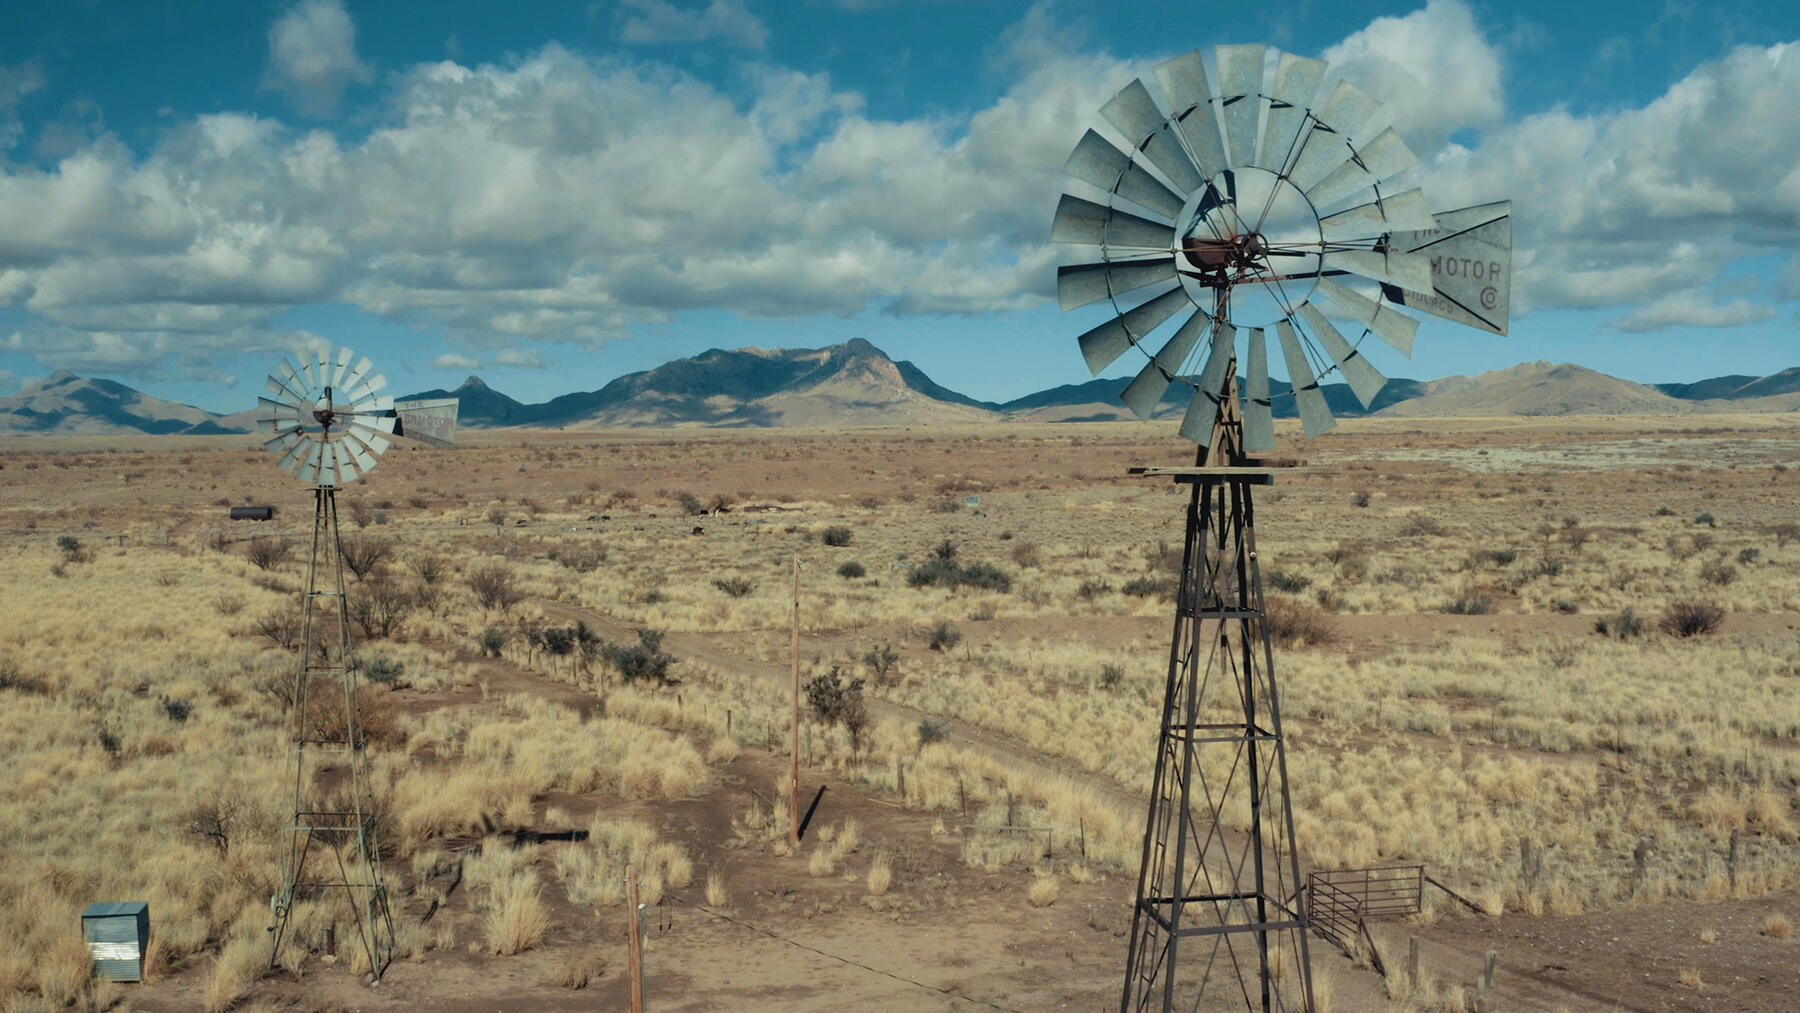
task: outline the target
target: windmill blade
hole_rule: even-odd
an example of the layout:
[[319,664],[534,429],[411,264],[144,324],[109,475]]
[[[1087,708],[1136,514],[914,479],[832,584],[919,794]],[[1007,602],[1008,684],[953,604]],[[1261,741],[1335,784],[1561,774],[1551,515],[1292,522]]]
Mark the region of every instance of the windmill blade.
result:
[[1388,305],[1369,298],[1328,278],[1320,277],[1314,292],[1323,297],[1341,317],[1357,321],[1409,359],[1418,322]]
[[1295,143],[1307,117],[1307,110],[1319,88],[1327,67],[1326,62],[1283,52],[1279,56],[1270,96],[1271,100],[1260,148],[1264,166],[1279,175],[1295,152]]
[[1203,180],[1197,168],[1176,139],[1163,116],[1140,79],[1134,79],[1101,109],[1101,114],[1180,190],[1185,193],[1197,189]]
[[279,430],[272,438],[263,441],[262,445],[264,449],[274,455],[279,459],[304,438],[300,430],[296,429]]
[[1322,255],[1322,270],[1338,270],[1420,294],[1432,294],[1432,267],[1430,258],[1422,254],[1404,252],[1390,247],[1386,249],[1330,251]]
[[1386,378],[1354,347],[1342,335],[1317,308],[1308,303],[1300,307],[1299,312],[1343,375],[1351,389],[1366,410],[1371,407],[1375,398],[1386,383]]
[[1167,256],[1149,260],[1104,262],[1058,267],[1058,291],[1060,308],[1065,311],[1092,303],[1157,282],[1176,279],[1175,260]]
[[1131,310],[1121,314],[1081,335],[1078,341],[1085,359],[1093,375],[1098,375],[1129,347],[1147,336],[1189,301],[1183,287],[1177,286]]
[[1064,167],[1064,171],[1101,189],[1114,193],[1146,208],[1172,218],[1179,216],[1185,200],[1166,187],[1095,131],[1089,129],[1074,149]]
[[317,483],[322,486],[335,486],[341,484],[341,475],[337,467],[335,442],[326,441],[321,443],[318,466],[319,472]]
[[1266,452],[1274,449],[1273,427],[1266,344],[1264,328],[1254,328],[1249,330],[1248,349],[1248,369],[1242,406],[1243,418],[1243,448],[1247,453]]
[[1393,233],[1388,242],[1407,255],[1427,258],[1431,283],[1428,288],[1403,291],[1384,286],[1384,293],[1392,302],[1497,334],[1507,334],[1509,319],[1511,244],[1510,200],[1436,213],[1436,229]]
[[1376,119],[1381,107],[1377,101],[1348,82],[1339,81],[1334,87],[1322,109],[1315,112],[1315,118],[1348,141],[1360,137]]
[[314,440],[309,440],[305,446],[296,449],[300,450],[299,465],[296,475],[302,482],[315,485],[318,474],[318,465],[321,442]]
[[363,445],[372,456],[378,457],[388,449],[391,443],[380,431],[363,424],[352,422],[348,432]]
[[1292,184],[1303,192],[1314,186],[1351,157],[1352,151],[1346,136],[1319,123],[1315,123],[1307,134],[1287,171],[1287,177]]
[[268,414],[264,417],[280,418],[291,417],[297,420],[305,416],[311,410],[310,405],[296,404],[258,396],[258,408]]
[[340,414],[376,416],[391,414],[395,403],[391,397],[381,397],[365,394],[360,400],[343,410]]
[[456,421],[459,409],[459,398],[394,402],[395,415],[389,431],[441,447],[453,447]]
[[360,471],[365,473],[373,468],[377,462],[377,453],[371,451],[367,441],[354,428],[344,434],[340,446],[340,454],[348,453]]
[[1203,309],[1197,308],[1163,347],[1127,386],[1121,396],[1121,400],[1138,418],[1147,420],[1153,417],[1157,406],[1175,376],[1211,322],[1210,316]]
[[[283,434],[293,435],[305,432],[297,420],[289,420],[264,418],[257,421],[258,432],[276,434],[278,439]],[[276,449],[272,447],[268,448],[272,451]]]
[[1113,248],[1172,251],[1176,230],[1173,225],[1139,217],[1065,193],[1059,203],[1051,232],[1051,239],[1056,242],[1104,246]]
[[1218,72],[1229,164],[1233,168],[1258,165],[1257,145],[1261,115],[1264,102],[1261,94],[1264,72],[1266,46],[1259,44],[1218,46],[1215,51],[1215,67]]
[[1336,423],[1329,410],[1310,365],[1290,323],[1286,319],[1275,323],[1304,432],[1309,440],[1335,428]]
[[1388,128],[1365,145],[1355,149],[1354,156],[1304,192],[1315,207],[1326,207],[1402,172],[1417,167],[1420,163],[1416,155],[1409,149],[1392,128]]
[[334,444],[337,469],[341,483],[348,483],[355,480],[361,472],[356,463],[347,440],[341,438]]
[[265,389],[267,393],[286,398],[293,402],[292,407],[298,408],[303,405],[310,406],[310,402],[298,388],[282,378],[274,374],[266,376]]
[[1181,436],[1194,442],[1210,446],[1227,375],[1235,350],[1235,328],[1219,320],[1214,329],[1206,363],[1178,431]]
[[337,349],[335,367],[331,372],[331,386],[335,389],[342,387],[345,379],[349,372],[355,353],[347,345]]
[[1222,138],[1207,83],[1202,58],[1196,49],[1162,62],[1155,69],[1156,77],[1175,114],[1177,130],[1202,175],[1209,178],[1228,167]]
[[1398,230],[1429,230],[1437,227],[1436,220],[1427,207],[1422,191],[1416,188],[1358,205],[1319,220],[1323,238],[1329,242],[1376,237]]

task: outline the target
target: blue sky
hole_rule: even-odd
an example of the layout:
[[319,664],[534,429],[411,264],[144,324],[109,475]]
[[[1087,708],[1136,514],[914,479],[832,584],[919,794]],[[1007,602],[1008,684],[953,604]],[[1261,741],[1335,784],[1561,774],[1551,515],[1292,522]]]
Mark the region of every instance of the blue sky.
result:
[[1511,197],[1517,226],[1513,332],[1503,339],[1428,320],[1410,362],[1390,353],[1376,362],[1388,375],[1432,378],[1540,360],[1571,361],[1642,382],[1765,373],[1799,364],[1800,202],[1800,4],[1334,4],[1250,5],[1226,21],[1159,3],[994,4],[723,0],[387,4],[297,2],[20,4],[0,18],[0,395],[63,367],[221,411],[247,407],[274,356],[297,342],[335,340],[377,357],[398,391],[454,385],[472,371],[520,399],[539,400],[715,346],[818,346],[862,336],[964,393],[999,400],[1089,376],[1072,339],[1096,319],[1054,308],[1054,265],[1088,258],[1046,241],[1066,155],[1112,92],[1182,49],[1256,40],[1319,58],[1386,103],[1394,125],[1423,161],[1417,180],[1440,208]]

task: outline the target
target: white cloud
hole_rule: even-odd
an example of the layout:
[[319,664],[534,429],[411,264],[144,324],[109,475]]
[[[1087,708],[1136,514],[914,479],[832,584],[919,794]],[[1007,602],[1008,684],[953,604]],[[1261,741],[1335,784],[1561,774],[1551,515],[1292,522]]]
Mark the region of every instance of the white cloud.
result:
[[[222,352],[284,349],[295,337],[274,322],[288,306],[340,301],[443,333],[469,361],[527,339],[591,346],[697,307],[768,316],[998,312],[1036,306],[1054,289],[1052,265],[1089,252],[1049,245],[1046,234],[1059,191],[1075,185],[1059,168],[1108,96],[1149,66],[1086,50],[1039,8],[997,41],[993,60],[1012,83],[984,109],[899,120],[871,116],[861,96],[824,76],[764,65],[742,68],[731,94],[663,64],[579,55],[554,45],[500,64],[425,63],[397,72],[367,132],[346,135],[233,112],[175,121],[142,153],[102,135],[50,166],[0,164],[0,305],[24,308],[27,323],[0,347],[35,354],[47,365],[125,373],[158,365],[199,369]],[[1444,141],[1418,175],[1439,208],[1509,197],[1516,201],[1515,313],[1533,306],[1627,307],[1684,292],[1691,310],[1732,296],[1704,290],[1725,266],[1748,255],[1791,251],[1800,219],[1800,99],[1800,49],[1744,47],[1699,68],[1647,107],[1580,116],[1558,108],[1506,122],[1492,46],[1460,4],[1439,0],[1404,18],[1382,18],[1338,47],[1349,68],[1369,68],[1369,91],[1393,104],[1414,136],[1446,138],[1465,126],[1480,132],[1468,146]],[[1428,40],[1455,58],[1407,53],[1406,40]],[[1448,96],[1443,110],[1416,104],[1417,93]]]
[[349,83],[367,83],[372,77],[372,70],[356,55],[355,26],[341,0],[303,0],[275,21],[269,32],[269,61],[263,79],[263,87],[285,93],[297,109],[307,116],[322,117],[334,113]]
[[29,95],[42,90],[45,84],[41,68],[35,60],[9,66],[0,63],[0,152],[16,147],[23,135],[18,108]]
[[1639,308],[1613,323],[1618,330],[1633,333],[1643,333],[1679,327],[1727,328],[1766,321],[1776,314],[1773,306],[1736,299],[1726,302],[1715,302],[1702,293],[1685,290],[1661,298]]
[[448,370],[478,369],[479,363],[476,357],[460,353],[444,353],[433,359],[431,365],[433,369]]
[[526,369],[542,369],[546,367],[541,350],[534,348],[506,348],[498,351],[494,356],[494,364],[499,367]]
[[0,394],[10,394],[21,388],[20,376],[10,370],[0,369]]
[[766,46],[768,33],[762,21],[744,5],[743,0],[711,0],[703,7],[680,7],[668,0],[622,0],[616,14],[620,40],[630,44],[702,42],[716,38],[747,49],[760,50]]
[[1454,130],[1498,122],[1504,112],[1501,54],[1476,24],[1471,10],[1462,0],[1432,0],[1423,8],[1401,17],[1380,17],[1321,54],[1341,78],[1382,99],[1390,121],[1415,150],[1423,154],[1439,148]]

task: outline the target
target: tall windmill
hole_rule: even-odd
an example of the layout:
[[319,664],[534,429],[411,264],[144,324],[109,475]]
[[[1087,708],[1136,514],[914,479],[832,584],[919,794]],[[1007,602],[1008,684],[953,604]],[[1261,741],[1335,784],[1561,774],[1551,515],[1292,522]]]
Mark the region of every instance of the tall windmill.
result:
[[1144,469],[1191,485],[1182,568],[1121,1006],[1125,1010],[1195,1008],[1209,992],[1252,1009],[1314,1009],[1305,898],[1300,887],[1283,732],[1255,538],[1251,488],[1272,483],[1279,462],[1259,456],[1275,449],[1268,339],[1278,342],[1304,433],[1311,439],[1335,427],[1319,380],[1336,372],[1367,408],[1386,381],[1363,354],[1371,334],[1409,356],[1417,325],[1404,306],[1502,335],[1507,329],[1511,243],[1509,202],[1432,213],[1421,191],[1403,184],[1420,162],[1382,118],[1378,104],[1349,83],[1329,77],[1326,63],[1255,45],[1217,46],[1210,75],[1197,50],[1155,66],[1162,103],[1141,78],[1125,87],[1100,110],[1125,146],[1089,129],[1064,168],[1105,195],[1104,202],[1064,193],[1051,230],[1055,241],[1100,247],[1100,260],[1058,269],[1059,300],[1064,311],[1106,302],[1113,315],[1078,338],[1090,370],[1097,375],[1134,347],[1148,358],[1121,397],[1140,418],[1151,418],[1173,384],[1188,393],[1179,433],[1199,446],[1195,467]]
[[302,600],[301,664],[292,693],[292,817],[283,837],[280,887],[271,901],[274,922],[270,967],[275,965],[296,904],[342,888],[357,919],[359,943],[375,977],[381,977],[391,957],[394,933],[384,884],[358,699],[358,667],[353,653],[336,498],[336,488],[370,472],[390,445],[389,435],[407,435],[439,446],[452,446],[458,400],[398,402],[379,395],[387,382],[348,347],[285,358],[266,381],[260,429],[271,436],[263,443],[287,473],[312,486],[315,505],[306,587]]

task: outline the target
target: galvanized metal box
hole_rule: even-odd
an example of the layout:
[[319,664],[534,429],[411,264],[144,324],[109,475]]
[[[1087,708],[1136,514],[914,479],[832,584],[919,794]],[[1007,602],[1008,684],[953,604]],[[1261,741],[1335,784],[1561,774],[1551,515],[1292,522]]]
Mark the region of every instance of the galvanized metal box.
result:
[[130,902],[97,902],[89,905],[82,914],[83,937],[92,958],[96,974],[105,979],[122,982],[136,982],[141,980],[149,931],[148,902],[134,901]]

